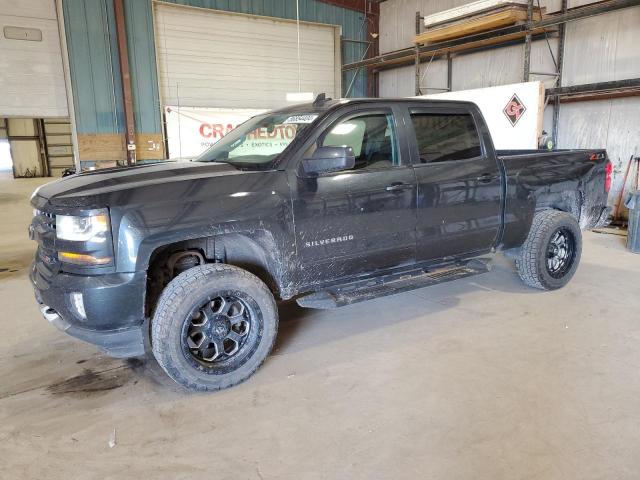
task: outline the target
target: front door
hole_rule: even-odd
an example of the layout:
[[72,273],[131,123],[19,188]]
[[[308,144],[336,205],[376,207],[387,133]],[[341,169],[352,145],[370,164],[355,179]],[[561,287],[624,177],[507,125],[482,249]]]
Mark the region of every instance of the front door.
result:
[[315,178],[304,178],[299,172],[291,171],[289,179],[292,192],[297,254],[300,265],[300,286],[323,283],[415,262],[416,190],[415,175],[407,157],[407,150],[400,147],[396,117],[390,107],[372,110],[360,109],[355,112],[339,115],[313,138],[301,158],[309,158],[316,147],[324,146],[351,146],[357,159],[354,169],[319,176]]
[[482,141],[488,135],[487,131],[479,132],[477,126],[483,124],[475,119],[479,112],[464,106],[452,106],[427,108],[417,106],[406,111],[407,123],[413,128],[414,134],[409,135],[418,187],[417,237],[417,261],[429,261],[490,250],[494,245],[502,225],[501,212],[502,192],[501,175],[490,140]]

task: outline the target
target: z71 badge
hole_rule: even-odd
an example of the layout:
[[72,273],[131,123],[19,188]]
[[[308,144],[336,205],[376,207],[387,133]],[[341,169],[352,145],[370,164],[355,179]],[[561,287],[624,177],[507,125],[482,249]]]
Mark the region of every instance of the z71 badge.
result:
[[305,242],[305,247],[310,247],[323,246],[331,244],[340,243],[354,240],[354,235],[343,235],[345,236],[334,237],[325,239],[310,241]]

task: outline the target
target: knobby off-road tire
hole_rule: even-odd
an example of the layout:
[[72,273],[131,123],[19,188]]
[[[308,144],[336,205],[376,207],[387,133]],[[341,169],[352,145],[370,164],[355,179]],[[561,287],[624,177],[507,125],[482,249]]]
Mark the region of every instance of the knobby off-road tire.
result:
[[535,214],[528,236],[521,248],[520,254],[516,261],[517,270],[524,283],[532,287],[544,290],[554,290],[565,286],[574,275],[580,261],[582,246],[582,239],[580,227],[575,218],[568,213],[554,210],[544,210]]
[[252,274],[239,268],[222,264],[207,264],[187,270],[171,281],[162,293],[151,324],[151,336],[152,352],[161,368],[175,381],[191,391],[214,391],[233,386],[245,380],[257,370],[272,349],[276,336],[278,324],[277,308],[273,295],[262,281]]

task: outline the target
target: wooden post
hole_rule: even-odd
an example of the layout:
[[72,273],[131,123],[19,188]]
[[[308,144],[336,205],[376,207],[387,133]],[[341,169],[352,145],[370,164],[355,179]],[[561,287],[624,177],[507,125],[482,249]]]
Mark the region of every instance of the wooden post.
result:
[[125,122],[125,133],[127,161],[128,166],[136,163],[135,123],[133,105],[129,64],[123,2],[122,0],[113,0],[115,16],[119,59],[121,72]]

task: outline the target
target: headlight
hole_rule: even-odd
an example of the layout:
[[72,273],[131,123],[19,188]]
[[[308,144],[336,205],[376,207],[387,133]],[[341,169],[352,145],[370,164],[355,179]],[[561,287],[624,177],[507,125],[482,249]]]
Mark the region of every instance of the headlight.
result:
[[113,263],[113,251],[110,239],[111,238],[109,216],[106,209],[88,211],[83,215],[56,215],[56,230],[58,253],[58,259],[67,264],[82,266],[106,266]]
[[56,215],[56,234],[58,239],[64,240],[86,242],[105,242],[109,232],[109,219],[107,214],[97,214],[99,215],[82,216]]

